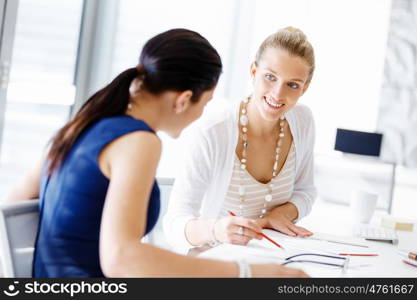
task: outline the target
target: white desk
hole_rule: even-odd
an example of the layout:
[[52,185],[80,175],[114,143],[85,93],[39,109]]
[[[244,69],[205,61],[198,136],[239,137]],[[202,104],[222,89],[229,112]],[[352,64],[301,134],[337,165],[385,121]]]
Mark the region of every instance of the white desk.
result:
[[[341,268],[318,265],[314,264],[292,263],[287,266],[303,269],[312,277],[417,277],[417,268],[404,263],[397,252],[398,249],[409,250],[417,250],[417,222],[415,222],[413,232],[398,231],[399,241],[398,245],[382,242],[360,240],[360,242],[369,246],[369,248],[365,248],[328,243],[328,250],[333,251],[336,246],[348,252],[355,247],[356,252],[377,253],[377,257],[349,257],[349,268],[343,273]],[[200,257],[212,258],[226,260],[235,260],[241,258],[253,263],[273,262],[280,263],[282,259],[294,253],[294,249],[282,251],[263,238],[261,241],[253,240],[246,246],[223,244],[199,254]],[[302,220],[298,224],[312,231],[340,236],[352,237],[352,225],[349,207],[341,205],[317,202],[309,216]],[[293,241],[298,241],[266,229],[265,233],[285,247],[285,243],[289,244]],[[384,212],[377,212],[370,223],[377,223]],[[313,252],[303,249],[297,253]],[[302,241],[304,246],[310,241]]]

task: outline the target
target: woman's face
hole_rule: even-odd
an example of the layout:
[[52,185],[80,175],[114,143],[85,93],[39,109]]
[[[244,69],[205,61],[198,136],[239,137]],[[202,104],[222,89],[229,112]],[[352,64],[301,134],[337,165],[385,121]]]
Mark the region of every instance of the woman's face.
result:
[[285,50],[277,48],[267,48],[264,52],[258,64],[253,63],[251,67],[251,74],[253,78],[253,100],[256,107],[263,118],[270,121],[276,121],[281,116],[291,109],[297,102],[300,96],[304,94],[308,86],[307,80],[309,75],[309,67],[305,61],[301,58],[296,56],[292,56]]

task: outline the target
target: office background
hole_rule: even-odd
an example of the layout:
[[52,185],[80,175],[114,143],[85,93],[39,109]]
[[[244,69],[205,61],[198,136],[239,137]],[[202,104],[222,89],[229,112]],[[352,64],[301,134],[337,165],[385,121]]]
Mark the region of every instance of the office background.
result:
[[[224,64],[224,71],[215,94],[214,105],[227,101],[239,101],[250,92],[249,67],[258,46],[266,36],[285,26],[299,27],[306,33],[315,49],[317,67],[310,89],[300,101],[311,108],[315,116],[317,135],[315,151],[317,183],[320,199],[348,204],[351,190],[368,189],[381,194],[380,209],[386,209],[392,181],[391,163],[398,163],[393,200],[393,214],[412,218],[417,208],[417,62],[416,54],[417,0],[215,0],[208,1],[180,0],[173,1],[161,0],[146,1],[135,0],[0,0],[1,35],[0,58],[0,190],[1,196],[39,159],[53,133],[68,120],[88,96],[111,80],[118,73],[136,64],[142,46],[151,36],[173,27],[183,27],[199,31],[218,49]],[[372,160],[340,155],[333,150],[337,128],[384,133],[381,158]],[[157,177],[175,178],[176,170],[181,167],[177,158],[182,149],[179,143],[161,134],[164,144],[164,151]]]

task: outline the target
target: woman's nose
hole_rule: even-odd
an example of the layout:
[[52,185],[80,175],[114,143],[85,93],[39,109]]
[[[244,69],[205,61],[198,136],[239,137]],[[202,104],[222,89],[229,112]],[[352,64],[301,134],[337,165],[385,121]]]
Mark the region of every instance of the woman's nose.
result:
[[278,83],[275,85],[274,86],[272,90],[272,96],[277,100],[278,100],[283,97],[284,93],[284,89],[282,85],[283,84]]

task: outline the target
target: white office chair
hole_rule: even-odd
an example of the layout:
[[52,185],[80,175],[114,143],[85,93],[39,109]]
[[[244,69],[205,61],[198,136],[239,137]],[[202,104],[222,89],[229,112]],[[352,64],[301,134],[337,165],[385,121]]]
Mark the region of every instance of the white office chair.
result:
[[39,200],[24,200],[26,201],[6,202],[0,203],[0,256],[2,271],[1,277],[32,277],[32,265],[34,249],[34,244],[37,232],[39,216]]
[[162,228],[162,219],[166,212],[169,200],[170,195],[174,182],[174,178],[156,178],[160,189],[160,198],[161,202],[160,213],[159,218],[153,230],[147,235],[143,239],[144,242],[148,243],[164,248],[169,249],[170,247],[167,242]]

